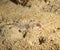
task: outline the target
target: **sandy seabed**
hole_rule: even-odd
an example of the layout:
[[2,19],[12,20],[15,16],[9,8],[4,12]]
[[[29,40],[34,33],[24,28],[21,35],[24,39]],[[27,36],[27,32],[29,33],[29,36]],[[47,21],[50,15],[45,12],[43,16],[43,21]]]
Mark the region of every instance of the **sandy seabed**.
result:
[[17,3],[13,2],[10,0],[0,0],[0,50],[60,50],[60,0],[55,1],[57,0],[30,0],[24,4],[25,2],[20,3],[22,2]]

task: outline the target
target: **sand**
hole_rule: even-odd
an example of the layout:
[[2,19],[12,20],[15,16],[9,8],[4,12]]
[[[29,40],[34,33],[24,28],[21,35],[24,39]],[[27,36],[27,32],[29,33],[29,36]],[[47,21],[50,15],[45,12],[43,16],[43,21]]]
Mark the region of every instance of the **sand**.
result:
[[30,0],[26,3],[28,4],[21,3],[20,5],[20,2],[16,4],[16,3],[9,0],[0,0],[0,50],[60,50],[60,0],[55,1],[57,0]]

